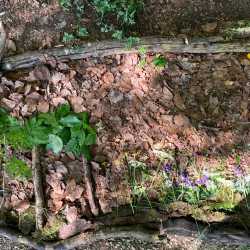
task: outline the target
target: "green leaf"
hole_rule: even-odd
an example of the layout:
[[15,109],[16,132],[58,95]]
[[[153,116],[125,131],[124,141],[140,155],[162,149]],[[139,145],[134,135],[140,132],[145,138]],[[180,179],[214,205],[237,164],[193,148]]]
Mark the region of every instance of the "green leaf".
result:
[[82,120],[83,126],[85,124],[89,124],[89,114],[87,112],[83,112],[79,114],[79,118]]
[[65,147],[65,151],[68,152],[70,152],[76,155],[77,156],[79,156],[81,152],[81,151],[78,139],[75,137],[70,139]]
[[26,128],[27,132],[26,132],[28,136],[27,140],[29,140],[34,146],[37,145],[44,145],[48,143],[48,136],[52,131],[51,129],[43,126],[39,126],[36,122],[35,124],[33,119],[33,121],[31,120],[26,123]]
[[94,145],[96,142],[96,134],[92,133],[88,134],[85,140],[85,145],[89,145],[87,146]]
[[56,135],[52,134],[50,134],[49,137],[49,141],[46,148],[48,149],[46,150],[51,150],[56,154],[60,153],[63,148],[63,142],[61,138]]
[[167,61],[166,58],[161,55],[157,55],[153,60],[153,64],[157,67],[165,67],[167,65]]
[[85,155],[84,156],[88,161],[92,159],[90,150],[88,146],[82,146],[81,149],[81,154]]
[[45,126],[49,128],[47,129],[52,129],[50,130],[54,132],[52,133],[56,133],[62,129],[62,128],[58,122],[57,120],[54,112],[49,112],[51,113],[42,113],[37,116],[37,124],[35,125],[39,124],[41,126]]
[[62,140],[64,144],[68,144],[66,143],[70,140],[71,136],[70,128],[66,127],[65,126],[62,130],[57,133],[57,134]]
[[87,30],[85,27],[79,27],[77,34],[79,37],[85,37],[89,35],[88,31]]
[[70,107],[69,104],[64,104],[62,105],[61,105],[56,109],[55,114],[57,120],[59,120],[63,117],[69,115],[70,111]]
[[74,127],[76,125],[80,125],[81,123],[81,121],[76,117],[78,116],[73,115],[69,115],[60,119],[60,123],[64,125],[65,126],[70,127]]

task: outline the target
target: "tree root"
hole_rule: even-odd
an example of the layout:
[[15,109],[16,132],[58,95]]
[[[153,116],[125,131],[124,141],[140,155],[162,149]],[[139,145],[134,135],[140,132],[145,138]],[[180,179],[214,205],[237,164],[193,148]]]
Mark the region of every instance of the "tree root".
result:
[[147,52],[152,52],[159,53],[163,52],[182,53],[197,53],[201,54],[212,53],[224,53],[228,52],[235,53],[244,53],[250,51],[250,43],[248,40],[244,41],[237,40],[233,41],[228,41],[222,37],[209,37],[201,39],[194,38],[189,41],[184,41],[184,38],[173,39],[152,37],[150,38],[141,38],[140,42],[128,49],[126,46],[126,42],[118,41],[106,41],[90,43],[85,44],[81,47],[77,48],[57,48],[45,50],[30,52],[15,56],[4,58],[0,66],[3,71],[10,71],[32,67],[46,62],[52,57],[58,59],[56,60],[64,61],[81,59],[91,57],[101,57],[119,54],[138,53],[138,49],[143,46]]
[[39,160],[39,151],[35,146],[32,150],[32,172],[34,188],[35,197],[35,201],[36,221],[36,228],[37,230],[41,230],[43,228],[44,222],[44,212],[45,206],[43,188],[43,174],[42,167]]

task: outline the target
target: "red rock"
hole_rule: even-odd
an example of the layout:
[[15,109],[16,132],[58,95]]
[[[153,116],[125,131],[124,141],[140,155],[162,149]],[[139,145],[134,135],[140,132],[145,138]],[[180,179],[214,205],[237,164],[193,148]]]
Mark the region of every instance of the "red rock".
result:
[[15,205],[15,210],[20,213],[22,213],[30,207],[30,203],[27,201],[21,201],[16,207]]
[[13,110],[15,108],[16,104],[16,102],[8,99],[6,98],[2,98],[1,102],[1,106],[9,111]]
[[178,114],[180,115],[176,115],[174,118],[174,122],[177,126],[182,127],[188,127],[190,125],[190,121],[189,121],[188,117],[184,116],[186,115]]
[[39,80],[49,80],[50,78],[50,72],[48,68],[44,65],[40,65],[38,66],[33,70],[33,74],[36,79]]
[[79,219],[67,225],[66,224],[62,226],[59,230],[59,232],[58,237],[61,239],[66,239],[81,232],[85,232],[85,231],[90,229],[94,229],[96,226],[90,222],[83,219]]
[[108,84],[112,84],[114,81],[114,77],[112,73],[111,72],[107,72],[103,75],[102,79],[104,83]]
[[67,102],[66,101],[64,98],[60,97],[54,97],[51,102],[53,106],[57,107],[58,106],[63,104]]
[[47,113],[49,110],[49,103],[47,101],[43,100],[39,102],[37,106],[37,111],[43,113]]
[[85,111],[86,111],[86,109],[83,105],[83,98],[82,98],[78,96],[71,96],[69,97],[68,98],[68,99],[74,111],[74,112],[79,113]]
[[77,220],[77,214],[78,216],[77,209],[75,206],[71,206],[73,207],[68,207],[65,209],[66,219],[69,223],[71,223]]

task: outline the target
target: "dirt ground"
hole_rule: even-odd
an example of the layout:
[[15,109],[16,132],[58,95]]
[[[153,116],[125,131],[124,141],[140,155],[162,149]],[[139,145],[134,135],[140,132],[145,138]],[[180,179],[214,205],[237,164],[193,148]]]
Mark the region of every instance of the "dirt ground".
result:
[[[8,110],[12,115],[21,119],[29,117],[39,112],[45,113],[66,102],[70,103],[75,112],[88,111],[91,116],[91,122],[97,129],[97,143],[92,150],[93,157],[92,165],[96,198],[101,213],[105,214],[122,205],[131,204],[131,189],[128,182],[128,160],[135,160],[145,163],[148,169],[156,172],[163,171],[163,165],[167,162],[162,162],[158,170],[159,160],[155,152],[167,152],[171,159],[171,163],[188,172],[192,175],[194,171],[220,171],[229,178],[234,175],[234,168],[239,157],[241,167],[246,174],[250,174],[250,61],[245,54],[214,54],[200,55],[167,53],[163,55],[168,63],[165,67],[156,67],[153,62],[156,55],[149,53],[143,56],[137,54],[119,55],[102,58],[93,58],[65,63],[58,62],[53,58],[48,58],[45,64],[20,72],[3,73],[0,77],[0,106]],[[188,0],[162,1],[146,0],[143,12],[139,17],[139,22],[132,32],[137,35],[175,35],[181,33],[206,35],[216,33],[224,22],[250,18],[250,1],[212,1]],[[71,32],[76,24],[74,15],[62,11],[56,0],[47,1],[29,0],[5,0],[0,2],[0,13],[5,10],[4,21],[9,38],[7,55],[34,49],[39,49],[62,45],[63,32]],[[45,189],[48,224],[53,222],[55,217],[63,217],[69,224],[77,219],[92,218],[84,183],[81,159],[71,154],[62,153],[56,156],[48,152],[42,155],[42,163],[45,170]],[[33,182],[29,181],[19,181],[6,178],[7,191],[4,205],[6,209],[18,212],[33,208],[34,198]],[[89,30],[91,39],[103,39],[106,37],[97,31],[98,27],[92,24],[95,18],[90,10],[82,22]],[[16,152],[10,150],[9,154],[14,155],[31,165],[31,152]],[[149,199],[157,200],[159,195],[158,189],[149,193]],[[215,23],[211,32],[201,26],[210,22]],[[30,233],[34,228],[24,228],[24,233]],[[141,59],[145,59],[145,65],[141,65]],[[180,216],[185,215],[178,211]]]
[[[213,1],[191,0],[186,1],[180,0],[164,0],[160,1],[150,0],[146,0],[143,9],[139,14],[136,26],[131,31],[131,35],[142,36],[150,36],[154,35],[173,36],[180,34],[193,35],[210,35],[219,31],[225,22],[245,19],[249,19],[250,15],[250,5],[248,0],[218,1]],[[9,53],[20,53],[27,50],[52,47],[56,45],[62,45],[62,39],[64,31],[70,33],[76,28],[76,18],[75,13],[65,12],[59,5],[57,0],[44,1],[38,0],[3,0],[0,4],[0,12],[6,12],[2,18],[7,30],[10,41],[11,40]],[[89,36],[84,40],[99,40],[110,37],[100,32],[100,29],[95,25],[96,21],[96,16],[92,9],[85,3],[86,9],[85,13],[80,23],[89,30]],[[213,29],[206,28],[206,23],[212,23]]]
[[[243,55],[224,54],[214,55],[185,55],[165,54],[169,65],[164,68],[157,68],[152,63],[154,55],[148,54],[146,60],[147,62],[143,69],[139,64],[139,56],[135,54],[120,56],[82,60],[67,64],[48,61],[47,65],[39,66],[32,71],[8,73],[1,78],[1,105],[19,118],[27,117],[37,112],[46,112],[65,102],[69,102],[77,113],[86,110],[91,114],[91,122],[97,127],[98,135],[97,145],[93,149],[94,160],[92,164],[96,188],[96,195],[103,213],[110,212],[113,207],[131,203],[131,192],[128,182],[128,167],[124,158],[142,161],[152,170],[156,170],[158,161],[154,150],[160,150],[171,154],[176,164],[182,169],[187,169],[191,174],[195,169],[211,171],[223,170],[223,175],[232,176],[237,156],[241,157],[241,166],[248,174],[250,163],[249,95],[250,61]],[[59,157],[48,153],[43,156],[42,161],[46,170],[46,195],[49,214],[71,213],[78,218],[90,215],[83,183],[83,174],[80,160],[71,155],[62,153]],[[6,205],[8,209],[20,206],[20,201],[32,204],[33,194],[33,188],[32,183],[22,183],[14,181],[9,181],[9,195],[6,199]],[[23,157],[29,164],[31,155],[27,153]],[[157,198],[157,193],[153,192],[149,198],[153,199]],[[41,81],[41,75],[47,81]]]

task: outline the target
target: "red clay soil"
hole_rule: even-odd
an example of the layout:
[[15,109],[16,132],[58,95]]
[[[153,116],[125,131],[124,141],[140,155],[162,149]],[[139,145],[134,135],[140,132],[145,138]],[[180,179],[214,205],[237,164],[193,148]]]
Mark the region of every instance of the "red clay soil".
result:
[[[21,118],[29,116],[37,112],[46,112],[65,102],[70,102],[75,112],[88,111],[91,115],[91,122],[96,126],[98,133],[97,145],[93,149],[94,158],[92,164],[96,193],[100,208],[103,213],[109,212],[114,207],[131,202],[131,195],[127,177],[128,169],[125,159],[132,159],[145,162],[150,170],[156,170],[158,161],[154,150],[161,150],[170,153],[174,158],[175,163],[182,169],[187,169],[192,173],[194,165],[189,162],[195,162],[195,166],[200,170],[206,170],[210,171],[218,169],[223,165],[225,175],[231,175],[236,162],[236,154],[241,156],[241,165],[249,174],[250,158],[250,131],[249,127],[250,117],[249,108],[250,82],[250,62],[245,55],[222,54],[216,55],[184,55],[166,54],[168,65],[164,68],[158,69],[151,63],[155,55],[147,55],[145,68],[139,67],[139,56],[135,54],[98,59],[81,60],[67,64],[57,62],[52,59],[42,66],[38,66],[28,72],[13,72],[1,77],[0,90],[1,106],[7,108],[13,115]],[[46,191],[48,214],[65,214],[67,221],[71,222],[83,216],[87,217],[91,216],[83,183],[83,170],[81,161],[70,154],[63,153],[59,156],[48,153],[42,157],[42,162],[46,171]],[[6,199],[5,208],[25,211],[32,202],[32,182],[25,183],[8,180],[9,193]],[[18,154],[29,163],[30,153]],[[157,198],[157,193],[152,192],[150,199]]]

